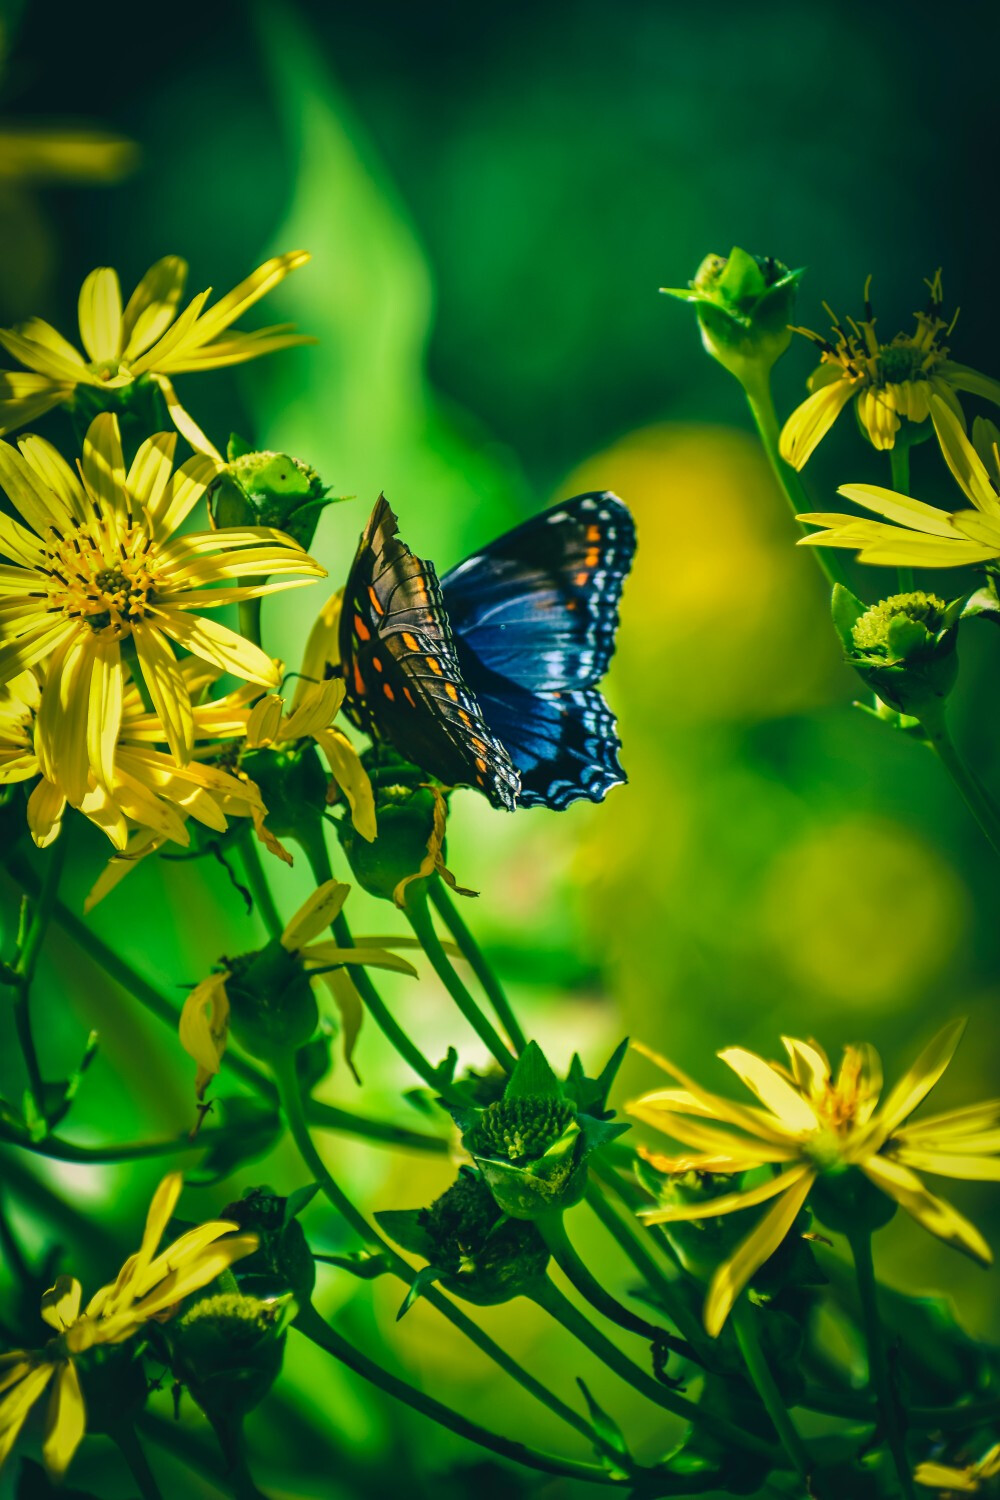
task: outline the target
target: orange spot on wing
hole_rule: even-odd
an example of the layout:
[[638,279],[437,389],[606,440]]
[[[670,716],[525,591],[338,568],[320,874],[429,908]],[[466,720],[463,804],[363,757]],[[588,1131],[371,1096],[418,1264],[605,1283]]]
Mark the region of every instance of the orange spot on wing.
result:
[[381,661],[378,657],[373,657],[373,665],[376,671],[380,673],[384,671],[383,665]]
[[480,757],[476,757],[476,765],[481,772],[485,773],[487,768],[486,761]]
[[408,650],[415,652],[419,650],[419,645],[414,635],[409,632],[402,632],[402,638],[404,643]]
[[379,616],[383,615],[384,611],[382,606],[373,587],[369,585],[368,590],[369,598],[374,609]]
[[587,527],[586,536],[587,543],[598,543],[601,539],[601,531],[599,525],[592,524]]
[[427,665],[436,675],[442,675],[442,667],[437,659],[429,656],[428,655],[425,659]]
[[361,617],[357,613],[354,617],[354,629],[357,636],[362,642],[370,641],[371,633]]
[[582,588],[586,585],[589,577],[589,571],[583,570],[575,575],[574,582],[577,587]]
[[409,688],[404,686],[403,692],[406,699],[411,706],[415,708],[417,705],[412,693]]
[[456,687],[450,682],[445,684],[445,690],[448,697],[454,702],[458,702],[458,693]]
[[458,715],[462,723],[467,727],[471,727],[472,720],[469,715],[464,709],[460,709]]
[[395,696],[393,690],[388,682],[383,682],[383,693],[389,701],[394,701]]
[[363,697],[365,693],[365,687],[358,663],[355,659],[353,675],[355,692],[359,697]]
[[599,549],[592,548],[587,551],[585,558],[585,564],[588,569],[592,569],[597,566],[599,559]]

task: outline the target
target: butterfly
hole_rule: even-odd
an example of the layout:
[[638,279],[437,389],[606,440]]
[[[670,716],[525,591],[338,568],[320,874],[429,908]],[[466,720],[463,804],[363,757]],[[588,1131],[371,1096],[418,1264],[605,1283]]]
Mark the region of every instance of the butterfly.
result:
[[341,669],[346,680],[346,709],[356,725],[376,739],[388,739],[402,755],[446,784],[477,786],[495,806],[564,808],[581,797],[600,802],[611,787],[625,781],[614,717],[597,687],[613,655],[621,591],[635,551],[635,525],[625,504],[610,492],[594,492],[558,504],[500,537],[439,579],[432,564],[416,557],[399,537],[397,518],[381,496],[360,539],[345,589],[340,628]]

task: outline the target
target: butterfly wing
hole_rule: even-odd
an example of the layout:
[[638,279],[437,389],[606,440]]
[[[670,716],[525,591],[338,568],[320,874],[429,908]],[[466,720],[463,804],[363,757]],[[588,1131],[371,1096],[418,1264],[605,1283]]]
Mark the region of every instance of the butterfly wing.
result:
[[516,528],[444,576],[440,586],[456,642],[459,666],[492,728],[506,746],[521,775],[520,805],[562,808],[580,798],[601,801],[612,786],[624,781],[614,718],[596,686],[613,654],[621,591],[635,551],[635,526],[627,507],[613,494],[589,493],[556,506]]
[[463,679],[434,566],[416,557],[397,535],[397,518],[381,496],[361,537],[345,591],[340,630],[340,646],[350,717],[367,733],[390,740],[404,756],[448,785],[471,784],[480,788],[494,805],[513,809],[520,781],[506,749],[486,725],[479,703]]

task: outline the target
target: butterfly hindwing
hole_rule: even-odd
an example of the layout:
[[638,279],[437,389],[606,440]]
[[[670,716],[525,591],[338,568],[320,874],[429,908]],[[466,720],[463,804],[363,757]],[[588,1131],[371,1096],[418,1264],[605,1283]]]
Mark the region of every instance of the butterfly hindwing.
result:
[[478,701],[463,679],[434,566],[416,557],[398,537],[396,517],[381,497],[361,538],[347,584],[341,620],[341,655],[351,717],[365,731],[390,740],[402,754],[446,784],[471,784],[480,787],[494,805],[514,808],[520,781],[505,747],[485,723]]
[[441,591],[455,637],[459,666],[493,730],[507,748],[521,776],[520,806],[543,805],[560,809],[581,798],[598,801],[625,778],[618,756],[619,745],[614,718],[596,686],[613,654],[621,591],[635,551],[635,527],[627,507],[611,493],[590,493],[557,505],[503,536],[441,579]]

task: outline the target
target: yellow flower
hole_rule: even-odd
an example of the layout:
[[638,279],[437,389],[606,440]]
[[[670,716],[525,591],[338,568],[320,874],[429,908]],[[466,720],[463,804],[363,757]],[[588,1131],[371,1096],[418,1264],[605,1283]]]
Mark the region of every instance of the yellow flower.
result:
[[343,703],[346,689],[342,679],[326,676],[330,664],[336,665],[341,592],[329,599],[314,624],[307,643],[290,710],[285,713],[285,700],[276,694],[260,698],[246,718],[246,747],[250,749],[287,747],[302,739],[313,739],[325,757],[331,773],[349,803],[354,827],[370,843],[377,834],[374,800],[370,780],[351,741],[333,723]]
[[115,1282],[100,1289],[81,1313],[82,1288],[78,1280],[62,1275],[42,1298],[41,1316],[56,1334],[41,1350],[18,1350],[0,1357],[0,1468],[4,1464],[31,1409],[50,1386],[42,1454],[50,1475],[57,1480],[64,1474],[85,1432],[86,1411],[76,1359],[92,1347],[122,1344],[152,1319],[163,1321],[172,1316],[179,1303],[257,1248],[257,1236],[229,1233],[240,1227],[229,1221],[213,1221],[186,1232],[157,1256],[157,1248],[176,1206],[183,1184],[182,1174],[174,1172],[160,1183],[151,1203],[140,1248],[124,1265]]
[[[416,971],[408,961],[382,947],[364,945],[342,948],[332,941],[313,941],[338,916],[351,886],[330,879],[313,892],[286,925],[276,948],[298,960],[307,972],[314,971],[326,982],[341,1015],[344,1059],[353,1070],[352,1056],[362,1019],[361,1001],[344,971],[346,966],[359,965],[401,972],[416,977]],[[197,1063],[196,1090],[199,1099],[218,1070],[228,1041],[230,1002],[226,986],[234,971],[236,966],[211,974],[192,989],[183,1006],[179,1024],[179,1037],[182,1046]],[[247,960],[257,956],[247,954],[238,967],[245,973]]]
[[[174,653],[176,645],[217,668],[268,687],[279,678],[272,659],[234,631],[195,612],[309,582],[325,571],[285,534],[263,527],[173,535],[203,494],[216,469],[214,461],[200,454],[172,472],[175,435],[159,434],[143,443],[126,473],[116,416],[102,413],[89,427],[78,476],[44,439],[25,437],[18,450],[0,441],[0,481],[27,526],[0,514],[0,550],[14,565],[0,567],[0,682],[44,662],[45,688],[38,714],[37,750],[43,770],[77,804],[85,794],[90,770],[101,785],[109,785],[122,709],[124,647],[134,652],[176,760],[183,765],[190,759],[195,734],[190,695]],[[220,587],[236,579],[279,574],[279,582]]]
[[0,344],[31,373],[0,372],[0,433],[7,433],[60,404],[72,404],[82,391],[96,394],[99,403],[108,390],[123,398],[141,380],[160,387],[173,423],[194,448],[221,461],[220,455],[176,398],[170,376],[236,364],[276,350],[314,341],[291,331],[291,325],[276,325],[250,333],[226,332],[243,313],[311,257],[298,250],[270,259],[210,308],[205,308],[211,288],[196,296],[179,312],[188,270],[186,262],[177,256],[165,256],[147,271],[124,308],[117,273],[109,267],[97,268],[85,279],[79,297],[79,332],[87,359],[46,322],[37,318],[0,332]]
[[915,314],[916,328],[912,334],[898,334],[888,343],[879,342],[869,297],[870,277],[865,288],[865,317],[860,323],[848,318],[846,329],[827,306],[833,325],[833,341],[804,328],[796,330],[822,347],[821,362],[808,381],[811,394],[789,417],[780,437],[780,455],[794,468],[801,469],[848,403],[856,398],[858,419],[876,449],[892,449],[903,418],[917,425],[928,419],[930,398],[936,394],[961,420],[961,409],[956,392],[969,392],[1000,404],[1000,383],[952,361],[942,340],[950,336],[955,320],[949,324],[940,315],[944,303],[940,270],[927,284],[930,296],[925,310]]
[[950,567],[979,563],[1000,557],[1000,471],[997,446],[1000,435],[993,423],[976,418],[970,443],[960,420],[943,400],[931,395],[928,408],[948,467],[974,508],[948,513],[904,494],[868,484],[842,485],[837,493],[885,518],[878,522],[836,512],[800,514],[800,520],[826,529],[800,539],[800,544],[856,549],[860,562],[896,566]]
[[983,1483],[1000,1474],[1000,1443],[992,1447],[979,1461],[959,1468],[934,1462],[920,1463],[914,1472],[914,1479],[921,1485],[947,1492],[966,1493],[978,1493]]
[[707,1092],[668,1061],[649,1053],[681,1087],[650,1093],[629,1106],[629,1111],[701,1154],[685,1160],[696,1170],[737,1174],[765,1165],[779,1170],[762,1184],[691,1205],[672,1205],[643,1213],[649,1223],[704,1219],[777,1200],[712,1279],[705,1306],[705,1325],[711,1335],[717,1335],[740,1292],[785,1238],[820,1175],[855,1168],[935,1235],[986,1264],[993,1255],[979,1231],[946,1202],[930,1194],[917,1175],[918,1170],[961,1179],[1000,1180],[1000,1099],[931,1117],[909,1126],[906,1122],[947,1069],[966,1023],[950,1023],[936,1036],[879,1107],[883,1073],[878,1056],[869,1045],[847,1046],[835,1080],[825,1053],[815,1043],[783,1038],[791,1066],[773,1065],[743,1049],[731,1048],[718,1054],[760,1101],[753,1106],[734,1103]]

